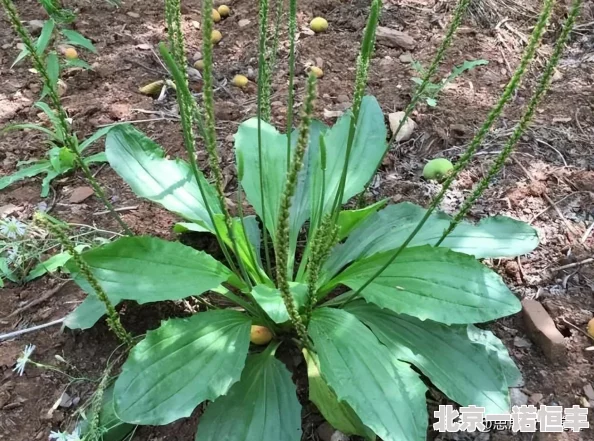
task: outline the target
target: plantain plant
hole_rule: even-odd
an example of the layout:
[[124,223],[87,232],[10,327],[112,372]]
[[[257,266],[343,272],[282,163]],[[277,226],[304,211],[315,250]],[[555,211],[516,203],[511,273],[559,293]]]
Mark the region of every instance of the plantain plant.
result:
[[[382,110],[374,96],[363,96],[381,5],[373,0],[359,55],[353,107],[331,127],[313,118],[316,78],[308,77],[298,129],[282,133],[261,117],[242,122],[235,135],[235,152],[238,175],[238,216],[231,217],[223,191],[215,130],[212,69],[212,0],[203,0],[204,106],[199,108],[188,87],[179,0],[165,0],[169,43],[159,48],[175,80],[184,139],[189,161],[167,158],[164,149],[134,127],[122,124],[111,129],[106,137],[106,156],[111,166],[139,197],[149,199],[183,218],[175,230],[213,233],[223,251],[225,262],[180,243],[147,236],[125,237],[81,254],[83,266],[73,260],[67,265],[77,283],[90,295],[65,321],[70,328],[89,328],[106,313],[106,306],[126,301],[142,303],[177,300],[212,292],[232,302],[235,307],[206,309],[185,318],[171,318],[152,330],[132,349],[113,387],[113,408],[118,418],[127,424],[164,425],[190,415],[202,403],[206,404],[196,435],[196,441],[301,440],[301,409],[292,375],[276,355],[277,351],[301,351],[307,366],[310,399],[334,428],[372,440],[425,440],[427,427],[426,385],[421,374],[458,404],[484,407],[487,413],[509,413],[508,388],[519,384],[520,373],[500,340],[487,330],[474,326],[519,312],[521,304],[496,273],[482,263],[481,259],[518,256],[532,251],[538,244],[537,232],[527,224],[498,215],[475,224],[434,211],[439,198],[427,209],[407,202],[389,206],[386,199],[360,209],[345,209],[345,204],[365,189],[389,147]],[[523,61],[468,151],[444,184],[444,192],[468,161],[516,88],[547,24],[554,0],[546,0]],[[212,184],[197,166],[195,152],[198,132],[208,153]],[[289,1],[289,29],[295,30],[296,0]],[[243,193],[256,215],[243,215]],[[536,94],[541,98],[551,77],[547,73]],[[462,17],[456,16],[448,33],[450,40]],[[267,107],[259,96],[258,114],[266,116]],[[430,78],[426,76],[417,91],[417,102]],[[461,0],[455,14],[462,14],[469,1]],[[289,70],[293,76],[295,61],[292,43]],[[262,65],[260,71],[270,80],[271,71]],[[108,316],[113,323],[115,311],[109,306]],[[267,11],[267,0],[259,5]]]

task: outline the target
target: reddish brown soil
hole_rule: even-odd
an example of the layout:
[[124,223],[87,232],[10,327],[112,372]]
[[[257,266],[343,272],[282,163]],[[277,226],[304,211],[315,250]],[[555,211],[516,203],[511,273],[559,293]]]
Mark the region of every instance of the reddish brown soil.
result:
[[[594,344],[582,332],[594,314],[594,266],[590,264],[556,272],[555,267],[592,257],[594,234],[582,237],[594,220],[594,7],[588,4],[559,68],[559,74],[515,156],[535,181],[530,181],[521,167],[511,162],[471,212],[474,219],[500,213],[531,222],[538,229],[542,244],[536,251],[518,259],[491,262],[519,297],[541,300],[566,338],[566,358],[557,362],[548,361],[537,346],[517,347],[513,338],[528,339],[520,315],[492,323],[491,328],[505,342],[524,374],[524,393],[541,404],[584,405],[584,386],[594,383],[594,351],[584,350]],[[119,10],[102,1],[91,2],[65,1],[68,7],[79,8],[76,28],[95,42],[100,55],[83,56],[96,67],[92,72],[72,72],[65,79],[69,89],[63,100],[80,136],[89,135],[99,126],[119,121],[154,119],[136,124],[172,155],[183,155],[179,123],[137,110],[169,112],[173,105],[171,97],[160,103],[137,92],[139,86],[163,78],[163,70],[150,49],[165,38],[162,3],[126,0]],[[519,60],[524,37],[534,20],[503,9],[500,14],[511,19],[495,30],[468,18],[449,51],[442,73],[467,59],[489,59],[489,65],[466,74],[440,95],[438,108],[419,107],[413,117],[419,125],[412,139],[390,153],[372,187],[370,198],[384,196],[426,204],[437,188],[419,179],[425,160],[440,155],[456,159],[498,97]],[[56,365],[58,354],[76,368],[61,367],[73,375],[97,379],[117,344],[103,323],[85,332],[60,331],[55,327],[0,344],[0,440],[23,441],[47,439],[50,430],[65,428],[76,406],[51,410],[69,383],[62,374],[30,367],[21,378],[11,371],[25,343],[36,344],[35,361]],[[297,93],[302,95],[306,65],[316,64],[324,69],[315,112],[321,118],[326,110],[342,110],[352,94],[356,58],[369,2],[309,0],[300,5],[299,26],[304,27],[314,15],[324,15],[331,24],[328,33],[312,36],[302,32],[299,39]],[[410,33],[417,43],[411,55],[426,64],[430,61],[449,21],[452,2],[425,0],[386,1],[380,24]],[[39,92],[38,82],[26,63],[9,69],[18,52],[16,38],[0,14],[0,124],[39,121],[38,111],[31,107]],[[228,2],[234,14],[219,25],[224,37],[215,50],[216,75],[222,85],[235,74],[257,69],[257,13],[254,1],[236,0]],[[547,34],[538,61],[471,166],[457,181],[441,208],[451,213],[484,173],[503,144],[530,93],[562,19],[565,8],[558,5],[552,31]],[[23,286],[8,285],[0,294],[0,333],[64,317],[84,295],[71,283],[47,300],[20,315],[6,318],[10,313],[51,289],[59,281],[46,277]],[[415,75],[409,64],[400,61],[403,50],[378,45],[371,67],[368,92],[377,97],[386,113],[402,109],[409,101]],[[122,215],[136,233],[170,237],[175,217],[149,203],[138,200],[109,167],[103,167],[97,176],[115,206],[139,206]],[[224,86],[216,92],[217,126],[229,194],[235,191],[231,136],[240,122],[255,114],[255,86],[242,90]],[[107,216],[92,215],[103,208],[95,197],[76,205],[68,202],[71,191],[85,182],[76,174],[56,180],[47,202],[54,216],[73,222],[91,224],[117,232],[117,225]],[[0,141],[0,174],[13,172],[17,161],[43,156],[44,146],[36,132],[2,134]],[[17,204],[20,218],[29,219],[39,202],[40,181],[29,180],[0,193],[0,205]],[[124,323],[138,333],[157,326],[160,318],[184,311],[181,305],[156,307],[125,308]],[[193,441],[198,410],[193,418],[158,428],[143,427],[133,439]],[[282,36],[273,100],[274,121],[284,126],[286,111],[286,36]],[[190,58],[200,47],[200,35],[191,22],[200,19],[200,4],[196,0],[184,1],[184,20]],[[304,439],[319,439],[316,430],[322,420],[311,407],[305,407]],[[24,20],[45,18],[35,1],[16,1]],[[85,401],[94,384],[82,381],[68,387],[68,395]],[[594,439],[591,432],[545,439]],[[492,439],[534,439],[501,433],[491,435]],[[536,2],[521,1],[519,7],[537,7]],[[250,24],[240,29],[239,19],[250,19]],[[556,204],[557,212],[544,195]]]

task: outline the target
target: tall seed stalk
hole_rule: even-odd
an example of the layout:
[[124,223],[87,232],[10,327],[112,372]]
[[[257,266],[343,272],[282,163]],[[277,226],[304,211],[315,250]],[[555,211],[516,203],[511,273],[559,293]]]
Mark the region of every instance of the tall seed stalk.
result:
[[[178,104],[180,111],[184,144],[190,163],[192,171],[211,222],[219,245],[232,270],[238,274],[238,270],[220,232],[213,209],[210,205],[208,195],[203,183],[203,176],[198,167],[196,160],[194,124],[198,123],[199,130],[204,137],[209,159],[209,163],[215,177],[215,186],[221,210],[225,218],[225,225],[229,233],[229,237],[233,238],[230,215],[226,209],[224,194],[222,198],[221,172],[216,147],[216,141],[213,149],[208,136],[212,134],[204,129],[204,121],[196,121],[202,116],[197,104],[190,92],[186,67],[187,63],[183,33],[181,27],[181,10],[179,0],[166,0],[166,18],[171,49],[171,53],[161,44],[160,50],[166,64],[173,76],[176,86]],[[207,103],[206,96],[207,83],[206,78],[210,73],[210,84],[212,92],[212,44],[209,36],[210,47],[205,46],[204,53],[205,67],[204,71],[205,81],[205,109],[209,105],[214,106],[211,94],[211,101]],[[250,281],[244,268],[240,264],[241,274],[249,285]],[[204,19],[211,22],[209,35],[212,33],[212,17],[210,11]],[[210,115],[214,115],[213,107]],[[207,64],[210,68],[207,74]],[[234,240],[232,245],[237,246]]]
[[289,258],[290,226],[289,222],[291,202],[296,190],[299,172],[303,166],[304,158],[309,142],[309,132],[313,111],[313,107],[316,94],[316,77],[311,73],[308,78],[306,95],[304,101],[301,121],[299,127],[299,134],[296,147],[287,177],[283,194],[281,200],[276,239],[277,244],[276,251],[276,262],[277,284],[292,323],[302,343],[307,346],[307,331],[299,314],[290,290],[288,262]]
[[370,59],[374,49],[376,32],[379,20],[381,5],[381,0],[373,0],[371,6],[367,24],[364,32],[364,36],[357,62],[357,69],[352,109],[352,114],[346,148],[345,154],[345,158],[340,181],[332,209],[334,220],[336,220],[342,204],[350,159],[352,149],[360,111],[360,107],[367,83]]
[[289,0],[289,16],[288,23],[289,45],[289,77],[288,88],[287,111],[287,121],[286,126],[287,144],[286,148],[287,166],[287,170],[289,170],[291,161],[290,158],[293,124],[294,87],[295,69],[296,36],[297,28],[297,17],[296,19],[297,9],[296,0]]
[[538,85],[513,133],[508,140],[485,177],[479,183],[471,195],[465,202],[435,245],[439,246],[443,241],[456,227],[467,214],[475,203],[478,198],[482,195],[496,175],[502,170],[508,157],[512,154],[519,140],[529,125],[540,102],[547,92],[550,86],[554,73],[579,13],[582,1],[580,0],[574,0],[566,21],[564,25],[560,36],[555,44],[554,50],[546,66]]
[[533,31],[520,63],[496,105],[492,108],[483,124],[460,159],[455,165],[451,173],[443,184],[440,192],[434,199],[421,220],[407,238],[382,267],[377,271],[360,287],[344,300],[342,307],[353,300],[391,265],[422,228],[433,212],[443,199],[447,191],[458,175],[470,161],[486,135],[502,111],[505,105],[516,91],[528,65],[533,58],[541,38],[546,28],[555,0],[545,0],[544,6],[537,23]]
[[133,235],[132,231],[115,210],[88,166],[84,161],[78,147],[78,139],[71,129],[66,112],[63,106],[57,90],[57,86],[51,79],[44,61],[41,54],[38,53],[29,32],[25,28],[14,4],[11,0],[1,0],[2,4],[13,27],[27,49],[32,59],[34,67],[39,74],[48,96],[56,112],[60,125],[61,129],[65,136],[64,143],[74,156],[77,164],[82,171],[87,181],[92,187],[94,192],[106,207],[113,218],[120,226],[127,235]]
[[266,227],[267,223],[267,215],[265,203],[264,178],[262,167],[263,162],[261,124],[262,120],[266,113],[264,108],[263,99],[264,85],[266,74],[266,61],[265,52],[267,32],[267,22],[269,5],[268,0],[259,0],[259,45],[258,49],[259,53],[258,64],[258,84],[257,107],[257,131],[258,153],[259,173],[260,195],[260,202],[262,214],[264,252],[265,256],[266,268],[269,275],[272,275],[270,253],[269,234]]
[[[438,70],[445,56],[446,50],[449,48],[467,10],[472,0],[459,0],[454,11],[453,17],[451,22],[447,29],[446,34],[435,55],[428,69],[422,79],[421,84],[417,86],[408,106],[405,108],[404,115],[401,120],[386,146],[386,149],[375,169],[379,169],[385,156],[394,144],[398,134],[422,97],[425,90]],[[365,192],[370,184],[372,177],[359,196],[359,201],[358,205],[361,205],[364,199]]]
[[130,349],[133,345],[132,336],[127,332],[121,323],[119,315],[112,303],[91,270],[89,266],[76,249],[73,243],[60,227],[49,221],[45,215],[37,213],[34,218],[37,223],[52,233],[57,239],[66,251],[70,254],[73,261],[82,275],[92,288],[100,301],[104,304],[107,314],[107,323],[110,328],[122,343],[126,344]]
[[222,171],[220,165],[221,161],[218,155],[215,123],[214,100],[213,49],[212,34],[214,22],[212,16],[213,0],[203,0],[203,8],[202,12],[203,22],[203,55],[204,59],[203,78],[204,125],[205,145],[207,149],[210,168],[214,178],[216,190],[221,210],[224,216],[224,220],[241,272],[246,283],[251,287],[251,280],[242,260],[239,256],[235,234],[233,228],[233,221],[228,209],[224,192],[223,179]]

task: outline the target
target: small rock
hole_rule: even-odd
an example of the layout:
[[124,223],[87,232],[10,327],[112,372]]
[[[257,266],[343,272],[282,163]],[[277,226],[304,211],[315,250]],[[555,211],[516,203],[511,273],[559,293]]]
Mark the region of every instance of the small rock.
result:
[[338,95],[336,99],[337,102],[342,103],[350,102],[350,100],[348,96],[347,95],[341,94],[342,95]]
[[519,348],[528,348],[532,346],[531,342],[523,338],[516,336],[514,339],[514,346],[515,346]]
[[93,188],[84,186],[85,187],[79,187],[75,188],[71,195],[70,194],[69,202],[75,204],[81,203],[82,202],[94,194]]
[[203,57],[201,52],[199,51],[198,51],[194,53],[192,57],[192,60],[195,62],[199,60]]
[[[405,123],[404,123],[396,137],[396,142],[407,141],[412,135],[417,124],[409,117]],[[389,113],[389,120],[390,128],[393,135],[398,128],[401,122],[404,117],[405,113],[404,111]]]
[[42,20],[29,20],[28,25],[29,29],[32,35],[36,36],[40,34],[42,29],[43,29],[45,22]]
[[590,384],[588,384],[583,387],[584,392],[586,396],[589,400],[594,400],[594,389],[592,385]]
[[248,26],[251,22],[249,19],[241,19],[240,21],[239,19],[238,26],[241,28]]
[[275,101],[271,103],[271,107],[282,107],[284,105],[282,101]]
[[324,118],[329,119],[341,117],[344,112],[340,110],[336,110],[332,111],[330,110],[324,109],[324,113],[323,111]]
[[143,50],[150,50],[152,46],[149,44],[143,43],[145,44],[139,44],[135,47],[138,49]]
[[324,422],[318,427],[317,432],[318,436],[321,441],[349,441],[350,439],[348,436],[339,431],[334,429],[328,422]]
[[558,70],[556,68],[552,77],[552,83],[557,82],[563,79],[563,74]]
[[406,52],[402,54],[399,57],[400,62],[405,63],[405,64],[412,63],[414,60],[411,53],[410,52]]
[[12,44],[10,43],[5,43],[7,44],[3,44],[2,47],[1,45],[2,49],[6,50],[11,48],[12,46]]
[[580,405],[583,407],[587,408],[591,407],[589,402],[587,398],[585,397],[580,397]]
[[510,398],[511,404],[512,406],[516,406],[527,405],[528,401],[528,396],[522,392],[519,388],[510,388]]
[[565,341],[563,336],[556,327],[554,322],[540,302],[530,299],[526,299],[522,301],[524,321],[533,341],[540,346],[547,358],[552,361],[557,361],[561,359],[565,352]]
[[59,404],[59,407],[68,408],[72,406],[73,402],[72,398],[65,392],[64,392],[61,397]]
[[19,211],[22,207],[17,206],[12,204],[6,204],[8,205],[0,206],[0,218],[3,218],[12,214],[17,211]]
[[315,63],[317,67],[323,68],[324,66],[324,60],[320,57],[316,57],[315,59]]
[[415,48],[416,44],[415,40],[411,36],[406,33],[389,28],[388,27],[378,26],[376,36],[378,43],[389,47],[400,48],[411,51]]
[[528,402],[531,404],[537,404],[541,402],[543,398],[543,394],[537,393],[535,393],[529,396]]
[[203,78],[202,77],[199,71],[196,69],[192,67],[188,67],[186,68],[188,76],[188,77],[190,81],[199,81]]
[[194,28],[199,30],[201,25],[199,21],[194,20],[194,21],[191,22],[191,23]]
[[140,16],[141,15],[135,12],[129,11],[131,12],[127,12],[127,15],[132,18],[139,18]]

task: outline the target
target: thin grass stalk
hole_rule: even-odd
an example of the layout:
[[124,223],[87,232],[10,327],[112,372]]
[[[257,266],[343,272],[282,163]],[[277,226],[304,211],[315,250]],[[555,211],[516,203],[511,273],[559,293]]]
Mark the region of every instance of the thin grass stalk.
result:
[[[430,66],[423,77],[420,85],[416,88],[411,101],[405,109],[403,117],[386,146],[386,149],[375,169],[379,169],[385,156],[391,148],[395,141],[398,134],[422,97],[423,93],[433,77],[437,72],[445,56],[446,50],[449,48],[465,14],[472,0],[460,0],[455,8],[452,20],[446,32],[446,34],[435,56],[432,61]],[[359,201],[358,205],[361,206],[363,202],[365,193],[373,178],[372,177],[359,196]]]
[[203,78],[204,127],[205,142],[205,146],[208,153],[209,165],[214,178],[215,189],[219,200],[220,207],[224,217],[224,221],[241,272],[247,284],[251,287],[251,280],[243,262],[239,256],[238,247],[233,227],[233,221],[227,206],[224,191],[222,171],[220,165],[221,161],[218,155],[215,122],[214,102],[213,47],[213,43],[211,38],[213,29],[213,20],[212,16],[213,0],[204,0],[202,13],[203,19],[203,55],[204,59]]
[[176,58],[185,63],[185,50],[183,42],[183,33],[181,37],[177,30],[181,28],[181,13],[179,1],[174,0],[166,0],[166,18],[168,25],[168,34],[173,54],[169,52],[165,46],[161,44],[159,48],[162,56],[175,81],[177,90],[177,99],[180,112],[184,144],[192,172],[197,184],[219,245],[232,270],[237,274],[238,271],[223,239],[218,227],[203,184],[202,174],[198,168],[195,149],[196,139],[193,127],[197,109],[194,105],[195,101],[189,91],[187,72],[177,62]]
[[287,112],[287,123],[286,127],[287,141],[286,151],[287,163],[287,171],[289,170],[291,162],[290,159],[293,124],[294,87],[295,69],[295,57],[296,47],[295,36],[297,31],[297,27],[296,10],[297,12],[296,0],[289,0],[289,18],[288,23],[289,45],[289,76],[288,89]]
[[300,316],[291,293],[289,285],[289,270],[288,266],[290,242],[290,211],[292,200],[296,190],[298,179],[298,175],[303,166],[304,158],[309,142],[309,132],[313,111],[313,107],[316,94],[316,77],[311,73],[308,79],[306,96],[304,101],[301,122],[299,128],[299,135],[290,170],[287,175],[285,186],[281,201],[276,239],[277,243],[276,254],[276,260],[277,284],[291,321],[302,343],[307,346],[307,331]]
[[78,140],[71,130],[66,113],[62,104],[57,90],[50,78],[43,60],[36,50],[32,38],[25,28],[14,4],[11,0],[2,0],[2,4],[13,27],[25,46],[29,52],[35,68],[42,78],[42,82],[46,87],[48,96],[57,114],[61,129],[65,137],[65,145],[74,155],[77,163],[94,192],[106,207],[113,219],[117,222],[127,235],[133,235],[132,231],[115,210],[112,204],[111,204],[83,158],[78,148]]
[[367,83],[370,59],[374,49],[376,32],[379,20],[381,5],[381,0],[373,0],[370,8],[370,12],[365,30],[360,52],[357,63],[357,69],[354,94],[352,108],[352,114],[346,148],[344,164],[337,192],[332,208],[334,219],[336,220],[342,204],[346,182],[351,153],[354,141],[355,133],[360,111],[361,104]]
[[460,222],[468,213],[478,198],[482,195],[494,178],[505,167],[505,162],[512,153],[521,137],[529,125],[540,102],[547,92],[551,84],[554,73],[580,10],[582,0],[575,0],[571,8],[567,19],[563,27],[562,32],[555,45],[553,53],[546,66],[540,81],[534,93],[531,98],[526,110],[523,114],[513,133],[506,143],[502,151],[497,157],[493,165],[489,170],[487,174],[480,182],[469,198],[465,202],[435,245],[437,248],[443,241],[456,227]]
[[268,5],[268,0],[259,0],[259,46],[258,75],[257,115],[257,132],[260,192],[260,203],[262,212],[263,234],[264,249],[266,268],[269,275],[272,276],[271,261],[270,257],[269,234],[267,227],[267,216],[265,202],[264,186],[262,145],[261,124],[263,116],[262,107],[264,81],[266,65],[265,56],[265,51],[267,27]]
[[454,36],[472,0],[460,0],[455,8],[452,20],[446,32],[444,39],[441,44],[426,73],[423,77],[421,83],[416,90],[408,106],[405,108],[404,115],[397,128],[391,137],[387,147],[386,153],[395,141],[398,134],[421,98],[427,86],[433,77],[437,72],[445,56],[445,53],[451,44]]
[[89,266],[76,249],[73,243],[60,227],[51,222],[46,216],[37,212],[34,218],[37,223],[41,225],[56,237],[65,250],[70,254],[74,263],[80,271],[82,275],[92,288],[100,301],[103,303],[106,309],[107,317],[106,321],[109,327],[122,343],[126,344],[130,349],[133,345],[132,336],[127,332],[121,323],[119,315],[109,298],[92,272]]
[[[282,10],[283,0],[276,0],[274,14],[275,12],[275,28],[273,36],[273,41],[270,50],[266,51],[264,55],[265,62],[263,72],[262,90],[261,93],[262,97],[261,102],[262,107],[261,116],[264,121],[270,122],[271,118],[271,112],[272,78],[275,68],[279,41],[280,23],[282,16]],[[266,20],[266,32],[265,36],[267,42],[268,40],[268,20]]]
[[449,188],[458,175],[470,161],[495,121],[501,113],[505,105],[514,94],[527,67],[534,56],[542,35],[547,25],[555,0],[545,0],[544,6],[537,23],[531,35],[530,40],[519,65],[495,107],[489,113],[483,124],[460,159],[455,165],[451,173],[443,184],[440,192],[434,199],[421,220],[407,238],[382,267],[377,271],[359,288],[346,298],[342,305],[343,306],[354,300],[357,296],[391,265],[422,228],[438,205],[440,204]]

